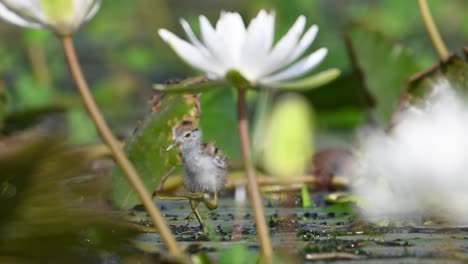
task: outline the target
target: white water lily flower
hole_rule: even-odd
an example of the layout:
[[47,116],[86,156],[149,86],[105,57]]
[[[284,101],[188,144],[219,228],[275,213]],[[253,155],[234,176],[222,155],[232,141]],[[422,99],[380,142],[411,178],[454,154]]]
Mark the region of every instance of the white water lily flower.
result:
[[0,0],[0,18],[10,23],[24,27],[49,29],[62,36],[67,36],[72,34],[84,23],[90,20],[97,12],[101,4],[101,0]]
[[246,28],[240,14],[233,12],[222,12],[214,28],[205,16],[199,16],[201,31],[201,41],[196,36],[185,19],[181,19],[181,24],[190,42],[181,39],[172,33],[164,29],[159,29],[159,34],[164,41],[168,43],[181,58],[192,66],[205,72],[208,78],[215,80],[224,79],[229,70],[236,70],[252,84],[269,85],[286,81],[305,75],[321,63],[327,53],[327,48],[321,48],[296,62],[313,42],[318,32],[318,27],[314,24],[304,33],[306,22],[305,16],[300,16],[286,34],[274,45],[274,34],[275,12],[268,13],[262,9]]

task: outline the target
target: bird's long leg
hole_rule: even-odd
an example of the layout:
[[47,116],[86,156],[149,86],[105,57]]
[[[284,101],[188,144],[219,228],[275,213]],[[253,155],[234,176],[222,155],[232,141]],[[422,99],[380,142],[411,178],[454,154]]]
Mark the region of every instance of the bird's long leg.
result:
[[[188,220],[186,224],[186,226],[188,226],[193,218],[194,213],[194,209],[192,208],[198,208],[198,206],[200,202],[201,201],[191,200],[190,201],[190,205],[191,205],[192,211],[188,216],[183,219]],[[192,204],[193,202],[194,204],[193,206]]]
[[206,198],[205,193],[200,192],[194,193],[189,192],[185,193],[177,193],[176,195],[172,196],[166,196],[154,195],[155,200],[156,199],[163,200],[170,200],[174,201],[189,200],[192,211],[186,218],[188,220],[187,225],[189,224],[192,218],[192,215],[195,215],[198,221],[202,227],[204,231],[206,231],[201,217],[198,211],[198,206],[202,201],[205,205],[206,203]]
[[201,201],[190,200],[190,203],[192,210],[196,217],[200,225],[203,229],[203,230],[206,234],[207,231],[203,223],[203,221],[199,213],[197,208],[200,202]]
[[217,193],[214,193],[213,196],[213,200],[208,200],[206,196],[205,195],[202,201],[209,210],[213,210],[217,208],[218,206],[218,197]]

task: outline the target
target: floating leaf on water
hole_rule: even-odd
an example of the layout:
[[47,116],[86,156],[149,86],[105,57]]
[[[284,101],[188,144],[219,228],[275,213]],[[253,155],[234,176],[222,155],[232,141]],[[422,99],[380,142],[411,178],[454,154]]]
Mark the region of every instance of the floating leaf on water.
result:
[[417,105],[424,102],[428,95],[430,95],[436,85],[433,85],[445,80],[449,83],[445,87],[452,87],[460,91],[462,95],[468,97],[468,66],[467,62],[455,54],[451,54],[448,58],[439,62],[430,68],[414,75],[410,78],[402,94],[399,106],[398,112],[394,113],[396,114],[411,105]]

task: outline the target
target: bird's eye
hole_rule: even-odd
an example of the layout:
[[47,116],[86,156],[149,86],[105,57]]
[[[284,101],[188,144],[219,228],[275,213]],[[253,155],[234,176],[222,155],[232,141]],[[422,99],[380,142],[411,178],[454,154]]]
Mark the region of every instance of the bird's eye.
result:
[[184,136],[185,138],[189,138],[191,135],[190,131],[188,134],[187,132]]

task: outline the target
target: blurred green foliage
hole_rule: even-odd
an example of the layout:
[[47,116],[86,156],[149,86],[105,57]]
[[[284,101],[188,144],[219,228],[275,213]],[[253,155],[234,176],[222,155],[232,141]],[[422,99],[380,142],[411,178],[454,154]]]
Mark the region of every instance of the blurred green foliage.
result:
[[227,249],[225,249],[220,252],[219,261],[220,264],[242,264],[257,263],[259,258],[259,257],[256,252],[249,251],[248,247],[245,245],[239,244],[231,247]]
[[98,263],[106,252],[112,251],[112,254],[128,254],[129,241],[136,233],[134,229],[121,220],[124,214],[113,210],[108,205],[105,197],[109,187],[109,177],[91,169],[90,164],[95,157],[91,149],[66,148],[63,135],[46,133],[40,127],[17,133],[13,136],[0,138],[0,146],[0,202],[0,263],[76,263]]
[[[176,78],[181,79],[199,74],[179,60],[157,35],[157,29],[163,27],[183,35],[178,19],[184,16],[198,32],[198,14],[205,14],[214,23],[221,10],[239,11],[248,22],[262,8],[276,11],[276,39],[280,38],[301,14],[306,16],[308,25],[317,24],[321,30],[309,52],[325,46],[330,52],[322,65],[311,74],[337,67],[342,73],[341,77],[319,89],[303,93],[315,114],[310,120],[320,141],[318,148],[335,143],[333,137],[350,142],[358,126],[369,121],[367,113],[372,113],[379,126],[385,126],[398,104],[400,92],[411,75],[434,64],[438,59],[422,24],[416,1],[398,0],[248,0],[194,1],[139,0],[135,1],[105,1],[96,17],[74,37],[79,57],[94,94],[113,130],[125,141],[127,153],[143,177],[148,188],[156,187],[160,178],[173,166],[178,164],[176,151],[168,154],[164,150],[170,141],[170,128],[195,108],[196,101],[187,102],[183,95],[164,96],[164,101],[150,100],[154,94],[153,84]],[[115,220],[123,215],[110,209],[107,203],[109,179],[90,170],[92,153],[72,148],[68,145],[96,142],[99,138],[83,107],[62,55],[60,43],[53,34],[43,31],[22,29],[1,22],[0,30],[0,262],[11,263],[41,262],[39,258],[50,257],[49,263],[81,263],[94,261],[111,249],[113,254],[126,245],[134,231]],[[201,97],[201,124],[205,141],[215,141],[233,162],[239,159],[239,145],[236,125],[235,96],[232,89],[220,88]],[[466,0],[433,0],[429,3],[437,24],[450,50],[458,52],[468,41],[468,18]],[[406,87],[414,104],[426,91],[426,83],[444,74],[451,82],[467,85],[466,62],[456,56],[412,82]],[[118,205],[129,207],[139,202],[121,172],[116,174],[113,182],[114,199]],[[241,263],[256,259],[244,245],[220,252],[221,263]],[[333,213],[353,214],[354,210],[348,200],[333,206]],[[257,93],[249,93],[249,109],[252,116],[259,98]],[[268,102],[273,103],[279,96],[274,93]],[[308,191],[304,188],[303,197],[306,203]],[[37,130],[46,131],[48,135],[38,134]],[[152,109],[148,115],[148,100]],[[321,134],[332,135],[325,138]]]
[[[369,122],[368,113],[373,113],[377,124],[384,126],[397,104],[398,96],[407,78],[419,70],[427,68],[438,60],[421,20],[416,1],[398,0],[278,0],[234,1],[230,0],[214,1],[207,0],[191,1],[139,0],[135,1],[104,1],[100,11],[74,38],[81,63],[94,94],[113,130],[123,139],[131,136],[138,121],[146,118],[146,104],[155,92],[152,88],[154,83],[163,83],[169,79],[181,79],[199,74],[179,60],[157,34],[157,29],[164,27],[183,37],[182,27],[177,23],[180,17],[186,18],[198,32],[198,15],[205,14],[214,24],[221,10],[239,11],[247,22],[261,9],[276,10],[276,39],[280,38],[301,14],[307,16],[307,25],[318,24],[320,31],[309,52],[325,46],[330,52],[322,65],[310,74],[337,67],[342,73],[339,78],[321,88],[303,93],[315,112],[316,145],[318,149],[330,145],[351,143],[358,126]],[[26,30],[4,23],[0,23],[0,103],[0,115],[26,115],[35,109],[62,109],[65,113],[69,143],[80,144],[98,141],[98,136],[83,108],[61,52],[60,43],[52,33],[35,30]],[[235,125],[236,115],[234,107],[235,97],[230,89],[219,89],[202,96],[201,104],[203,112],[201,122],[205,140],[214,141],[225,151],[231,160],[238,161],[239,147]],[[433,0],[429,3],[437,24],[450,50],[459,51],[468,39],[468,19],[465,14],[468,7],[463,0],[444,1]],[[251,115],[259,98],[250,92],[249,99]],[[161,159],[160,153],[149,154],[154,159]],[[147,140],[155,139],[157,135],[150,135]],[[278,98],[275,93],[271,102]],[[170,132],[167,127],[160,131]]]
[[[126,136],[132,132],[136,120],[144,115],[144,104],[153,92],[151,88],[153,83],[161,83],[170,78],[193,76],[195,72],[178,59],[156,35],[157,28],[164,27],[183,35],[178,19],[183,17],[196,26],[198,14],[206,14],[213,23],[221,10],[240,11],[248,21],[262,8],[275,10],[277,15],[277,39],[288,30],[299,14],[307,15],[308,25],[319,24],[320,32],[310,51],[323,46],[329,48],[329,54],[325,61],[315,72],[332,67],[339,67],[343,73],[341,78],[321,89],[307,93],[317,113],[317,129],[352,129],[363,120],[359,110],[366,107],[359,96],[362,85],[354,74],[348,51],[345,46],[342,31],[351,21],[358,22],[407,47],[416,65],[425,68],[438,60],[421,21],[416,1],[390,0],[345,1],[341,0],[298,0],[286,1],[280,0],[234,1],[226,0],[213,2],[208,0],[188,1],[141,0],[137,1],[105,1],[97,16],[76,35],[75,40],[84,70],[96,94],[105,114],[118,134]],[[47,104],[61,104],[73,109],[80,109],[80,103],[61,53],[59,41],[50,33],[34,30],[25,30],[0,22],[0,77],[12,98],[9,112]],[[468,19],[465,15],[467,8],[463,0],[446,1],[432,0],[429,4],[443,36],[451,50],[458,51],[462,43],[468,43]],[[69,119],[75,129],[71,129],[71,141],[77,143],[97,141],[97,135],[90,126],[81,110],[72,110]],[[375,61],[380,58],[370,54]],[[76,118],[79,111],[83,118]],[[226,116],[233,115],[227,109]]]

